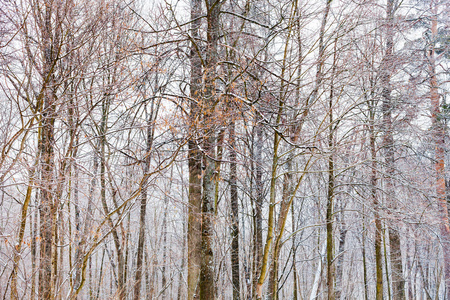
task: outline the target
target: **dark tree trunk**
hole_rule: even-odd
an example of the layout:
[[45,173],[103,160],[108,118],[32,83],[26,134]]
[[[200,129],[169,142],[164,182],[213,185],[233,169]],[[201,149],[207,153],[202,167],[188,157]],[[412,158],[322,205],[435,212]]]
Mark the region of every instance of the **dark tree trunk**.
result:
[[229,134],[230,138],[230,194],[231,216],[231,235],[232,239],[231,252],[232,281],[233,289],[233,300],[240,300],[240,291],[239,248],[239,205],[238,201],[237,180],[237,165],[236,158],[237,160],[236,149],[235,123],[234,119],[230,126]]

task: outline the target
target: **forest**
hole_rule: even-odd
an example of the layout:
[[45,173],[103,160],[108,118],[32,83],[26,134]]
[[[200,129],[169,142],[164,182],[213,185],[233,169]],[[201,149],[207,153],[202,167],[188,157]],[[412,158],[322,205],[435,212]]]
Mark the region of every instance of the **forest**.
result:
[[365,300],[450,299],[450,162],[448,121],[450,117],[450,1],[439,0],[0,0],[0,299],[85,299],[268,300],[360,299]]

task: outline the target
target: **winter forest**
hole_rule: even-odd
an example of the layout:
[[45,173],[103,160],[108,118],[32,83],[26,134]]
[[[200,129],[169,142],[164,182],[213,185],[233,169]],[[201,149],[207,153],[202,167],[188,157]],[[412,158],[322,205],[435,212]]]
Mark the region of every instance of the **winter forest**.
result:
[[450,2],[443,0],[0,0],[0,299],[119,299],[233,300],[280,299],[360,299],[365,300],[450,299],[450,166],[448,121],[450,117]]

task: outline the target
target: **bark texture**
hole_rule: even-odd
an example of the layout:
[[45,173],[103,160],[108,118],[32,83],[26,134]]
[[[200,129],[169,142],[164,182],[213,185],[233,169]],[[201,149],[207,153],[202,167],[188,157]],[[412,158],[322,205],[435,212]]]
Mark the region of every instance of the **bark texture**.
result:
[[230,136],[230,192],[231,218],[231,235],[232,239],[231,250],[232,283],[233,287],[233,300],[240,300],[240,292],[239,251],[239,207],[237,185],[237,166],[236,157],[237,159],[236,150],[235,121],[233,120],[230,126],[229,134]]
[[192,0],[191,3],[191,47],[190,60],[191,70],[190,95],[192,99],[190,106],[189,118],[191,135],[188,144],[189,185],[189,196],[187,241],[188,251],[187,267],[188,271],[187,286],[187,300],[198,299],[198,285],[200,273],[201,255],[201,190],[202,156],[198,145],[197,136],[200,119],[199,107],[197,103],[200,102],[202,91],[201,87],[202,81],[202,77],[201,48],[199,32],[201,21],[200,17],[201,13],[201,0]]
[[[443,125],[441,121],[440,100],[436,70],[436,55],[433,43],[428,50],[429,73],[430,75],[430,96],[432,112],[432,131],[435,149],[435,161],[436,183],[436,193],[439,206],[439,212],[441,219],[441,236],[443,248],[445,281],[446,291],[446,298],[450,300],[450,229],[448,211],[448,206],[446,193],[445,178],[445,134]],[[434,41],[438,35],[437,20],[437,4],[434,0],[430,2],[432,15],[431,18],[431,40]]]

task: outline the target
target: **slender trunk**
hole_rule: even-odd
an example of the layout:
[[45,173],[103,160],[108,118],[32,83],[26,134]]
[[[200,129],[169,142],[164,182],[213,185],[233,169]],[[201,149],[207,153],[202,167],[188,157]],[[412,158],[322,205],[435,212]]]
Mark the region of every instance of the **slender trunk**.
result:
[[52,40],[52,6],[50,2],[45,2],[44,20],[43,33],[43,73],[44,85],[42,89],[42,100],[43,102],[41,124],[41,139],[39,144],[41,175],[40,194],[40,256],[39,279],[39,298],[45,300],[54,298],[53,291],[55,255],[54,244],[54,229],[56,220],[56,209],[55,200],[53,196],[54,188],[54,125],[56,114],[56,105],[53,68],[54,68],[55,50]]
[[370,126],[370,137],[371,159],[372,161],[370,182],[371,184],[371,196],[374,210],[375,226],[375,240],[376,280],[376,300],[383,300],[383,274],[382,251],[382,225],[379,213],[380,206],[377,194],[377,173],[376,150],[376,146],[375,142],[376,138],[372,118],[372,122]]
[[[326,217],[327,248],[327,290],[328,300],[335,300],[335,293],[334,288],[335,284],[334,255],[333,256],[334,246],[333,223],[333,216],[334,194],[334,160],[331,154],[328,161],[328,189]],[[331,137],[329,142],[332,147],[332,134],[330,133]]]
[[363,267],[364,287],[364,292],[365,300],[368,300],[369,294],[368,287],[369,289],[368,282],[367,268],[366,249],[365,243],[366,237],[366,232],[365,219],[364,217],[365,213],[363,209],[363,223],[362,242],[362,249]]
[[292,250],[291,248],[292,254],[293,275],[294,284],[293,291],[293,300],[298,300],[299,298],[299,293],[298,274],[297,267],[296,254],[297,250],[296,237],[296,224],[294,208],[294,201],[293,201],[291,210],[291,214],[292,220],[291,218],[293,236],[292,237]]
[[29,181],[25,198],[24,202],[22,206],[21,219],[19,230],[19,236],[14,250],[15,250],[13,258],[13,269],[10,276],[11,286],[10,290],[11,292],[11,300],[18,300],[19,298],[17,287],[17,275],[19,262],[21,255],[21,250],[23,242],[26,225],[26,222],[28,213],[28,209],[31,199],[33,188],[32,188],[34,180],[34,171],[35,167],[33,166],[32,170],[29,173]]
[[[281,239],[283,235],[288,213],[292,203],[295,191],[293,187],[291,169],[292,171],[292,164],[293,156],[290,156],[287,161],[287,167],[288,171],[285,177],[283,196],[282,200],[277,224],[275,224],[275,201],[276,185],[278,162],[278,150],[281,140],[280,134],[276,131],[274,135],[274,152],[272,162],[269,215],[267,236],[263,254],[261,271],[257,286],[257,298],[262,299],[262,288],[266,275],[266,269],[268,265],[270,251],[272,250],[272,262],[269,275],[268,295],[269,299],[277,300],[278,296],[278,264],[281,245]],[[284,79],[287,68],[287,62],[291,36],[295,27],[295,18],[296,10],[294,9],[288,34],[284,48],[284,54],[283,63],[281,71],[281,75],[280,98],[278,102],[278,109],[277,113],[276,126],[280,126],[284,110],[285,102],[287,98],[285,93],[287,90],[286,84]],[[291,142],[295,143],[298,136],[296,129],[292,129]],[[292,2],[293,8],[295,8],[296,2]],[[275,235],[275,242],[272,247],[274,237]],[[274,233],[274,226],[276,225],[276,229]]]
[[312,287],[311,286],[311,291],[310,295],[309,300],[316,300],[318,297],[319,288],[322,271],[323,259],[326,253],[326,243],[324,243],[319,253],[319,261],[316,270]]
[[72,291],[74,300],[77,298],[77,291],[79,291],[84,283],[83,280],[83,258],[85,254],[85,250],[86,241],[90,231],[92,230],[91,225],[92,217],[92,210],[94,199],[94,193],[96,188],[97,182],[97,174],[99,166],[99,156],[97,152],[98,151],[94,151],[94,156],[92,170],[93,174],[89,186],[89,191],[88,202],[86,212],[86,216],[84,222],[84,228],[82,233],[81,228],[77,228],[77,231],[80,230],[80,237],[75,255],[75,260],[76,268],[75,275],[74,288]]
[[[31,231],[31,252],[32,268],[31,281],[32,279],[31,285],[31,289],[30,300],[34,300],[36,295],[36,284],[37,262],[37,247],[36,243],[37,237],[37,229],[38,211],[36,208],[34,212],[33,222],[30,222],[31,226],[32,226]],[[35,197],[35,206],[38,202],[38,190],[36,190]],[[30,214],[30,218],[31,220],[31,216]]]
[[190,104],[189,126],[192,134],[188,143],[189,186],[189,196],[187,241],[188,253],[188,258],[187,267],[188,271],[187,286],[187,300],[198,299],[198,285],[200,273],[201,255],[201,186],[202,162],[200,149],[197,144],[196,135],[199,127],[200,117],[198,104],[201,98],[202,90],[201,86],[202,80],[201,49],[201,40],[199,32],[201,21],[200,17],[202,11],[201,4],[202,0],[191,0],[191,38],[192,36],[190,55],[191,72],[190,95],[193,99]]
[[239,248],[239,208],[237,186],[237,177],[236,146],[235,125],[235,121],[233,120],[230,126],[229,132],[230,140],[230,195],[231,217],[231,235],[232,239],[231,250],[232,283],[233,287],[233,300],[240,300],[240,291]]
[[226,131],[224,126],[224,128],[220,129],[217,140],[217,156],[215,162],[215,187],[214,204],[214,208],[215,214],[217,217],[219,200],[220,182],[220,178],[221,164],[223,157],[223,144]]
[[[435,147],[435,159],[436,185],[436,192],[439,205],[439,212],[441,220],[440,229],[443,248],[443,256],[446,298],[450,300],[450,230],[447,200],[445,182],[445,139],[444,128],[440,118],[440,100],[436,70],[436,57],[434,45],[431,45],[428,54],[430,80],[430,96],[432,111],[432,131]],[[434,0],[430,2],[431,10],[431,41],[435,41],[438,33],[437,22],[437,4]]]
[[[162,265],[161,269],[162,277],[161,279],[162,289],[161,295],[162,299],[166,299],[167,281],[166,273],[167,255],[167,212],[168,208],[167,203],[167,199],[165,196],[164,203],[164,208],[162,226]],[[171,189],[171,184],[169,184],[169,192]],[[173,178],[171,173],[170,179],[171,178]]]
[[327,292],[328,300],[335,300],[335,278],[334,253],[333,217],[334,201],[335,193],[334,188],[335,190],[334,157],[333,153],[334,151],[334,134],[335,126],[333,118],[333,108],[334,86],[334,78],[336,71],[337,47],[337,37],[334,44],[334,53],[330,91],[328,112],[329,116],[328,150],[330,153],[328,160],[328,181],[327,202],[326,221],[327,243]]
[[284,177],[283,190],[283,199],[281,203],[278,220],[276,232],[276,237],[275,242],[272,253],[272,264],[269,276],[269,297],[274,300],[278,299],[278,275],[279,259],[281,247],[281,238],[284,231],[284,227],[289,210],[292,203],[293,198],[292,165],[292,161],[293,157],[291,155],[286,163],[287,167],[286,173]]
[[256,297],[256,289],[259,271],[260,271],[262,259],[262,209],[264,198],[264,193],[263,191],[264,187],[262,179],[262,156],[263,136],[263,132],[259,115],[255,115],[255,129],[256,141],[254,144],[254,162],[252,162],[255,167],[255,186],[256,194],[254,207],[255,207],[253,219],[254,219],[253,253],[253,289],[252,294],[254,300]]
[[[295,4],[296,18],[296,22],[295,22],[297,34],[298,57],[297,76],[298,76],[296,90],[296,97],[297,101],[300,101],[301,80],[302,76],[302,69],[303,59],[302,46],[301,23],[300,24],[301,14],[301,9],[299,4],[299,0],[296,0]],[[292,234],[293,232],[292,241],[292,254],[293,276],[294,283],[293,292],[293,300],[298,300],[299,292],[298,278],[296,258],[297,247],[296,242],[296,226],[294,204],[294,198],[292,202],[291,214],[292,220]],[[303,116],[304,118],[308,113],[309,109],[304,109]],[[296,128],[299,134],[302,128],[302,122],[301,121],[299,128]]]
[[[124,250],[124,260],[123,271],[123,275],[124,281],[123,279],[124,292],[126,298],[127,291],[126,291],[128,276],[128,270],[129,270],[128,266],[130,254],[130,246],[129,248],[130,242],[131,232],[130,228],[131,224],[131,214],[127,213],[127,223],[125,231],[124,232],[123,226],[122,229],[122,246]],[[119,224],[122,226],[123,223]],[[98,259],[98,254],[97,257]]]
[[[100,129],[100,195],[102,206],[105,216],[109,215],[109,209],[106,198],[106,145],[107,141],[106,138],[108,118],[109,102],[108,95],[105,95],[105,98],[102,103],[102,119]],[[108,223],[111,229],[113,239],[117,254],[118,265],[117,266],[118,288],[117,293],[119,300],[125,299],[124,271],[124,252],[117,229],[114,225],[111,217],[108,217]]]
[[[182,255],[181,260],[178,279],[177,300],[181,300],[182,298],[183,284],[183,272],[185,265],[186,242],[186,238],[185,235],[183,235],[182,240],[183,240],[182,245],[182,252],[181,250]],[[186,221],[183,221],[183,233],[186,233]],[[182,199],[185,199],[184,195],[182,195]]]
[[98,299],[99,297],[101,287],[103,279],[103,270],[104,262],[105,252],[106,252],[104,248],[102,252],[102,257],[100,265],[99,280],[97,288],[97,291],[95,299]]
[[[392,108],[393,110],[391,95],[392,90],[390,80],[392,71],[394,67],[394,59],[393,55],[394,47],[394,43],[393,39],[394,35],[394,26],[393,22],[394,14],[394,0],[387,0],[387,7],[386,11],[387,17],[387,25],[386,52],[383,60],[382,75],[381,77],[383,86],[382,92],[383,100],[382,110],[383,114],[383,145],[386,169],[384,178],[386,190],[386,203],[391,210],[396,210],[396,205],[394,197],[393,177],[394,175],[394,144],[392,120]],[[405,296],[404,283],[400,242],[400,236],[398,230],[398,224],[393,224],[391,221],[388,227],[390,247],[390,253],[392,274],[393,300],[404,300]]]
[[147,116],[146,148],[143,171],[145,180],[142,184],[143,187],[141,193],[140,209],[139,230],[137,253],[134,293],[133,300],[140,300],[141,286],[142,280],[143,260],[145,236],[145,231],[146,225],[145,225],[147,201],[147,182],[148,180],[146,175],[149,171],[150,165],[150,154],[153,142],[154,130],[153,122],[154,106],[153,107],[154,101],[151,104],[150,116]]
[[340,216],[341,214],[340,223],[340,230],[339,241],[338,254],[336,266],[336,299],[338,300],[343,299],[342,294],[343,296],[343,266],[345,246],[345,242],[347,233],[347,229],[344,217],[344,214],[343,209],[341,204],[341,209]]
[[388,300],[391,300],[391,288],[389,274],[388,265],[388,256],[386,244],[386,231],[387,230],[383,229],[383,241],[385,264],[385,272],[386,280],[387,292]]
[[[273,238],[274,225],[275,203],[275,195],[278,161],[278,149],[280,142],[280,137],[277,131],[274,135],[273,147],[274,151],[272,159],[271,184],[270,182],[270,198],[269,209],[268,226],[265,246],[264,246],[260,272],[256,287],[256,298],[259,300],[263,298],[263,294],[262,288],[266,278],[269,259],[270,250],[272,246]],[[281,117],[282,104],[280,103],[279,111],[277,119],[277,124],[279,124]]]

